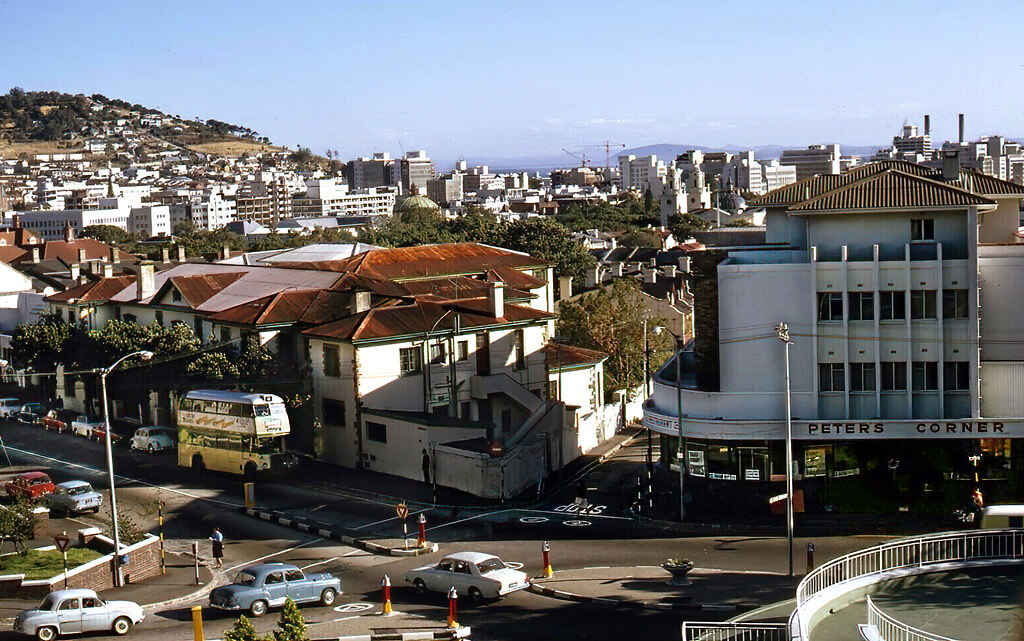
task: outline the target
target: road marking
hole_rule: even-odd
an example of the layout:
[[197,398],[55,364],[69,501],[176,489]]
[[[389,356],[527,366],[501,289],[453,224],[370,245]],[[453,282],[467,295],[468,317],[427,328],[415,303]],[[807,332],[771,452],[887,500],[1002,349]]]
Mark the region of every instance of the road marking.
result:
[[564,525],[571,527],[584,527],[592,525],[591,521],[572,519],[563,522]]
[[253,564],[266,559],[282,554],[325,540],[324,538],[315,538],[294,546],[253,559],[235,565],[228,568],[225,572],[229,572],[232,570]]
[[374,608],[376,604],[363,602],[355,602],[357,603],[352,603],[340,605],[333,608],[335,612],[343,613],[362,612]]
[[530,524],[536,524],[543,523],[549,521],[549,517],[537,516],[527,516],[523,517],[520,517],[519,521],[523,523]]
[[357,549],[346,553],[341,557],[349,557],[359,555],[364,555],[369,556],[372,554],[362,549]]
[[[393,516],[388,518],[373,522],[364,524],[350,529],[355,530],[359,530],[376,525],[382,524],[394,520],[398,520],[399,517]],[[410,512],[408,516],[414,516],[428,511],[427,509],[423,509],[415,512]]]
[[519,562],[505,561],[505,565],[512,569],[516,570],[520,570],[524,567],[523,563]]
[[335,557],[304,566],[299,569],[305,570],[311,567],[331,562],[341,557]]
[[591,566],[583,568],[584,569],[610,569],[610,566]]
[[330,622],[339,622],[358,618],[362,615],[354,615],[353,616],[343,617],[334,619]]
[[512,512],[517,511],[512,509],[503,509],[498,511],[483,513],[462,519],[442,524],[428,528],[426,528],[426,531],[430,531],[473,520],[488,516],[492,516],[508,512]]

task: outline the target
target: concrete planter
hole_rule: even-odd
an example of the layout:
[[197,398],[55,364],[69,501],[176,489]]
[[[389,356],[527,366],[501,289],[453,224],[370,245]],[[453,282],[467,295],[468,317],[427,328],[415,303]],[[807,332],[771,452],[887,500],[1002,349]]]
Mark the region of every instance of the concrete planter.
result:
[[685,559],[673,559],[661,564],[661,567],[670,573],[671,577],[667,584],[674,586],[688,586],[693,584],[687,575],[694,567],[693,562]]

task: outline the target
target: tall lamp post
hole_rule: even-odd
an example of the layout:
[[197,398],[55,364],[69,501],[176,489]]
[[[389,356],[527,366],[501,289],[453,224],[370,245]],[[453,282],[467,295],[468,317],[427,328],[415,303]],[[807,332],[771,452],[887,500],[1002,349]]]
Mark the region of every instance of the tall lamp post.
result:
[[[643,320],[644,352],[644,403],[651,394],[650,385],[650,350],[648,332],[648,321],[646,317]],[[653,464],[652,435],[651,431],[648,427],[647,432],[647,456],[648,478],[650,479],[653,475]]]
[[676,350],[675,356],[676,368],[677,426],[678,432],[677,454],[679,469],[680,502],[679,517],[680,522],[685,521],[685,480],[686,464],[685,460],[686,454],[683,444],[682,409],[682,376],[681,355],[684,342],[680,336],[667,327],[659,326],[653,330],[659,334],[663,330],[668,332],[674,337]]
[[106,368],[101,368],[93,371],[100,374],[105,428],[105,441],[106,459],[109,477],[112,530],[114,541],[114,585],[120,587],[123,583],[122,578],[120,556],[120,543],[118,519],[115,489],[115,479],[113,463],[111,432],[106,382],[107,375],[125,360],[137,356],[146,362],[153,357],[153,352],[146,350],[140,350],[122,357]]
[[787,323],[782,322],[775,328],[779,339],[784,343],[785,385],[786,441],[786,452],[785,456],[787,496],[786,511],[788,549],[789,565],[789,576],[793,576],[793,549],[794,515],[793,497],[794,489],[793,469],[791,399],[790,367],[789,348],[792,343]]

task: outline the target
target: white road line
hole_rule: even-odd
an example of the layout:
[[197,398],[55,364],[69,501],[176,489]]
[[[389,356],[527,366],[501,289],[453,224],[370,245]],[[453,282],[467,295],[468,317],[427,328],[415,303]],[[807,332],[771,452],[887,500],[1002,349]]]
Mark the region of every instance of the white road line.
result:
[[228,568],[225,572],[229,572],[236,569],[247,566],[272,557],[282,554],[325,540],[324,538],[318,538],[320,537],[303,542],[300,544],[247,561],[235,565]]
[[492,512],[483,513],[462,519],[427,528],[425,531],[431,531],[435,530],[484,517],[491,516],[508,512],[517,511],[513,509],[505,509]]
[[[373,526],[388,522],[393,520],[397,520],[399,518],[397,515],[392,517],[369,523],[364,524],[350,529],[355,530],[360,530],[364,528]],[[409,516],[414,516],[421,513],[428,511],[427,509],[417,511],[411,512],[410,511]]]
[[352,616],[344,617],[331,620],[331,622],[339,622],[358,618],[362,615],[354,615]]
[[582,569],[610,569],[610,566],[589,566],[584,568]]
[[357,555],[365,555],[369,556],[372,553],[360,549],[356,549],[346,553],[341,557],[349,557]]
[[299,569],[305,570],[311,567],[331,562],[341,557],[335,557],[304,566]]

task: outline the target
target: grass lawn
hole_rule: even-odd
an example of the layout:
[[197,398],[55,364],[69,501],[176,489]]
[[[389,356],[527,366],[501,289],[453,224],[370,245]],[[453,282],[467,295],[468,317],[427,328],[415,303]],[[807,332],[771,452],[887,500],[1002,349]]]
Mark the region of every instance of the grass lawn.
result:
[[[41,551],[33,550],[24,556],[15,553],[0,556],[0,575],[24,574],[26,580],[46,579],[59,574],[63,571],[63,564],[61,552],[55,550]],[[68,548],[68,568],[71,569],[102,556],[99,552],[86,548]]]

